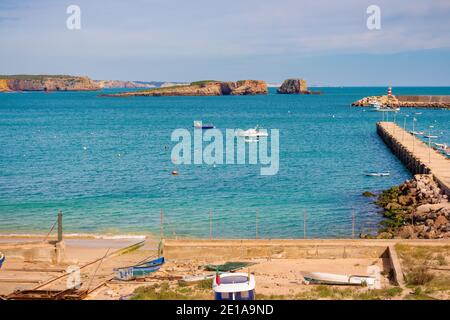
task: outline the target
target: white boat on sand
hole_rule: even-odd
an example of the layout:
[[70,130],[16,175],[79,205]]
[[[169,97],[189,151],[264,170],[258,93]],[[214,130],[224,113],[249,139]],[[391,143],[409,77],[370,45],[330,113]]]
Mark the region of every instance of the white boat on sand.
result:
[[359,275],[351,275],[337,274],[318,272],[302,272],[304,280],[308,283],[320,284],[343,285],[360,285],[375,286],[375,278],[371,276]]

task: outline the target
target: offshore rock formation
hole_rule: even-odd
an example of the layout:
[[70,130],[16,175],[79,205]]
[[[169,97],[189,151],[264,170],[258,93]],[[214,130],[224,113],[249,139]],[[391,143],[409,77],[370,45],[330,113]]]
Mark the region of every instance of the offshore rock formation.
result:
[[385,95],[381,96],[372,96],[366,97],[352,103],[352,106],[362,107],[366,107],[370,105],[375,103],[387,108],[409,107],[420,108],[439,108],[450,109],[450,96],[392,96]]
[[110,80],[96,80],[95,82],[102,88],[153,88],[156,86],[155,85],[143,83],[132,81],[111,80]]
[[88,77],[83,77],[63,75],[21,75],[1,76],[0,74],[0,91],[84,91],[99,90],[101,87]]
[[302,79],[286,79],[281,86],[277,91],[277,93],[284,94],[305,94],[309,93],[306,80]]
[[[377,238],[388,238],[429,239],[450,238],[450,203],[447,197],[434,180],[431,174],[417,175],[412,179],[407,181],[401,185],[392,188],[381,193],[376,203],[384,209],[384,215],[387,219],[383,222],[384,228],[378,233]],[[361,237],[367,237],[365,234]]]
[[235,82],[226,82],[207,80],[209,81],[202,81],[194,82],[188,85],[181,85],[154,89],[142,91],[130,92],[114,94],[105,94],[101,96],[116,97],[147,96],[210,96],[233,95],[245,95],[268,94],[267,84],[263,81],[259,80],[243,80]]

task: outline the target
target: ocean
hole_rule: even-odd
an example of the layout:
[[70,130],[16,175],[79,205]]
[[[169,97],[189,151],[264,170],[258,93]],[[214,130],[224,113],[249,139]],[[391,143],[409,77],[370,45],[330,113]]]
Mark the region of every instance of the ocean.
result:
[[[164,217],[164,231],[167,236],[209,238],[212,225],[212,236],[218,238],[300,238],[342,238],[351,236],[353,216],[356,234],[376,230],[382,218],[380,211],[373,203],[374,199],[361,196],[364,191],[379,192],[410,178],[410,174],[377,136],[375,123],[383,118],[381,113],[350,107],[352,102],[365,96],[386,94],[387,88],[367,87],[313,88],[322,91],[323,95],[278,95],[272,87],[268,96],[166,97],[143,97],[121,98],[99,97],[100,92],[0,93],[0,233],[46,233],[55,221],[58,210],[64,213],[64,229],[66,233],[123,234],[159,233],[161,209]],[[260,176],[260,165],[241,164],[205,165],[173,165],[170,152],[176,143],[171,141],[171,132],[180,127],[192,131],[193,120],[213,123],[218,129],[235,128],[248,129],[258,124],[265,129],[280,129],[280,164],[278,174],[271,176]],[[417,119],[416,130],[425,130],[433,124],[432,133],[438,135],[437,142],[450,143],[450,111],[402,108],[395,121],[411,130],[413,117]],[[450,94],[450,88],[417,87],[394,88],[394,94]],[[390,171],[389,177],[366,177],[367,171]],[[175,177],[171,172],[175,170],[179,172]],[[108,89],[108,93],[121,91]]]

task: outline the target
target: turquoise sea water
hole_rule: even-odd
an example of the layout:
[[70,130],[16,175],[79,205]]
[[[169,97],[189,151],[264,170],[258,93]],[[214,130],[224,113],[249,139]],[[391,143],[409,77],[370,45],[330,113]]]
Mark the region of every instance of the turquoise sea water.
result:
[[[160,97],[110,98],[98,97],[99,92],[60,92],[48,94],[40,92],[0,94],[0,233],[34,233],[47,231],[54,221],[59,208],[64,212],[65,231],[81,233],[138,233],[159,232],[160,208],[164,209],[166,234],[183,236],[209,237],[209,209],[213,210],[213,233],[215,237],[250,238],[255,236],[256,211],[259,211],[259,236],[265,238],[303,238],[303,215],[307,209],[307,237],[349,237],[352,232],[352,210],[355,214],[356,232],[376,228],[381,218],[379,211],[361,192],[368,190],[376,192],[406,180],[411,176],[378,137],[375,130],[375,122],[381,119],[381,113],[350,107],[351,102],[368,95],[385,94],[387,88],[319,88],[324,95],[276,95],[274,89],[266,96],[180,97]],[[214,123],[219,129],[236,128],[248,129],[258,124],[265,128],[280,129],[280,169],[276,176],[260,176],[260,165],[175,165],[171,163],[171,150],[175,143],[170,140],[171,132],[178,127],[191,130],[194,119]],[[402,126],[405,113],[410,115],[406,126],[411,130],[413,117],[417,118],[417,131],[434,124],[433,133],[441,136],[437,141],[450,143],[450,111],[405,109],[395,118]],[[450,88],[394,88],[395,94],[450,94]],[[391,171],[391,177],[371,178],[363,175],[368,171]],[[172,169],[180,172],[178,176],[171,176]]]

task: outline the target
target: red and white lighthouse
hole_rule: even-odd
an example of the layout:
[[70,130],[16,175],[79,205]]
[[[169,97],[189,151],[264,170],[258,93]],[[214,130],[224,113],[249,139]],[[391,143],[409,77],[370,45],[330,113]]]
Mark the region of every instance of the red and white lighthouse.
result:
[[388,96],[391,97],[392,95],[392,87],[388,87]]

